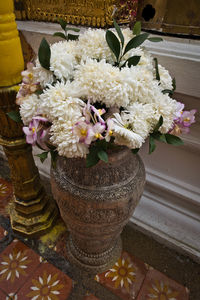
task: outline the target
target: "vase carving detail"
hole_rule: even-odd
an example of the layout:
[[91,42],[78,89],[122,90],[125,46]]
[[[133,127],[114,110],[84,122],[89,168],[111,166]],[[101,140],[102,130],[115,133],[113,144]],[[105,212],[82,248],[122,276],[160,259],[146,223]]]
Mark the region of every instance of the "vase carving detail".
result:
[[70,237],[67,243],[67,248],[68,258],[86,270],[97,272],[105,270],[112,266],[120,255],[121,251],[121,246],[120,233],[132,215],[135,208],[142,194],[145,181],[145,172],[143,163],[138,155],[133,155],[128,148],[121,147],[109,154],[109,163],[100,162],[95,166],[87,169],[85,159],[81,159],[58,157],[56,168],[51,170],[51,182],[53,195],[59,207],[61,215],[70,232]]

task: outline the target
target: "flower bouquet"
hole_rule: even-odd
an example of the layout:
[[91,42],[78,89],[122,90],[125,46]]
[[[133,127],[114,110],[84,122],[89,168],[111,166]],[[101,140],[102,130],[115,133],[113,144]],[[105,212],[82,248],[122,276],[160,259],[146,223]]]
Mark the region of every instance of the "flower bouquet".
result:
[[132,31],[128,28],[121,29],[114,20],[114,29],[109,30],[97,29],[89,29],[80,35],[70,34],[69,30],[79,31],[75,28],[68,28],[64,20],[59,20],[65,33],[59,32],[54,35],[64,38],[64,41],[60,41],[50,46],[44,38],[41,43],[35,64],[29,62],[26,70],[22,72],[23,80],[17,96],[17,102],[20,106],[20,114],[24,124],[23,130],[28,144],[36,145],[45,151],[38,155],[43,162],[49,152],[54,160],[57,153],[68,158],[86,158],[86,163],[88,167],[95,165],[100,160],[108,162],[108,150],[119,145],[126,146],[131,149],[133,153],[137,153],[147,138],[149,138],[149,153],[153,152],[156,146],[155,140],[174,145],[182,145],[182,140],[176,135],[189,132],[189,127],[195,120],[194,114],[197,110],[184,111],[184,104],[178,102],[172,98],[175,87],[175,80],[171,78],[168,71],[158,63],[142,45],[145,40],[153,42],[160,42],[162,38],[150,37],[148,33],[141,33],[141,27],[138,21]]

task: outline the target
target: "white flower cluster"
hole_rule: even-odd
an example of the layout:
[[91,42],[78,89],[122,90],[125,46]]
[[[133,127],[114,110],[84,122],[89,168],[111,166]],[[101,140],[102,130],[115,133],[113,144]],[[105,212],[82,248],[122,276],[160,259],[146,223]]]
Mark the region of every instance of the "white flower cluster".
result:
[[[51,47],[50,70],[43,69],[37,58],[36,65],[33,69],[34,84],[38,84],[41,90],[41,94],[27,94],[21,105],[20,111],[24,124],[28,125],[32,118],[38,115],[47,118],[51,125],[50,131],[51,135],[50,140],[57,148],[59,154],[68,157],[85,157],[89,150],[89,143],[95,140],[105,138],[108,142],[113,135],[115,144],[125,145],[133,149],[141,147],[145,140],[154,129],[162,115],[163,123],[160,129],[161,133],[166,133],[172,128],[177,106],[177,102],[161,92],[165,89],[172,89],[172,79],[165,68],[158,64],[160,83],[156,78],[156,71],[152,57],[144,48],[140,47],[132,49],[123,56],[122,65],[129,58],[133,56],[140,56],[140,62],[135,66],[130,67],[126,64],[120,68],[115,65],[115,58],[106,41],[104,29],[89,29],[79,36],[79,41],[67,41],[55,43]],[[132,32],[128,29],[123,29],[123,33],[125,41],[125,47],[129,40],[133,38]],[[101,115],[99,108],[105,110],[105,117]],[[79,126],[77,130],[73,130],[74,126]],[[74,133],[80,132],[81,137]]]

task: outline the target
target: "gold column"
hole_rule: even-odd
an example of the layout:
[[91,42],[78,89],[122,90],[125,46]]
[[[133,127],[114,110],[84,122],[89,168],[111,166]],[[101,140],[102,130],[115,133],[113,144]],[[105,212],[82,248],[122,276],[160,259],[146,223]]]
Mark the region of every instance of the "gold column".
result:
[[44,189],[41,184],[38,170],[35,165],[32,153],[32,147],[26,143],[22,129],[22,123],[17,123],[10,119],[6,113],[11,111],[18,110],[18,106],[15,104],[18,87],[17,85],[21,80],[21,72],[24,68],[24,64],[21,46],[15,21],[13,2],[12,0],[0,1],[0,143],[3,147],[8,160],[11,172],[11,177],[14,188],[14,192],[13,201],[10,206],[10,217],[13,230],[20,232],[26,235],[32,235],[50,228],[57,215],[58,211],[54,201],[50,200],[45,193]]

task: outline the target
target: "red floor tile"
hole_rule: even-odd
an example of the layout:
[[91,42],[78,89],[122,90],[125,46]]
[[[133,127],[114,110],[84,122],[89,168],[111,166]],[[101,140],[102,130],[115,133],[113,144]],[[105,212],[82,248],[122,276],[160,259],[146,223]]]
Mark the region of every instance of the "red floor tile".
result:
[[131,300],[136,298],[141,287],[147,272],[148,266],[138,259],[130,255],[126,252],[123,252],[120,259],[118,261],[111,269],[101,274],[99,274],[95,277],[96,281],[100,283],[109,289],[115,294],[124,300]]
[[26,246],[22,243],[18,241],[13,241],[0,255],[0,288],[8,294],[17,292],[17,291],[27,280],[32,274],[39,265],[40,264],[39,257],[35,252]]
[[189,298],[188,292],[184,286],[182,286],[173,280],[167,277],[163,274],[158,271],[153,269],[152,267],[148,272],[142,287],[139,294],[137,298],[137,300],[163,300],[161,299],[168,300],[188,300]]
[[5,230],[4,229],[4,228],[0,226],[0,240],[6,236],[7,235],[7,231]]
[[85,300],[101,300],[97,298],[93,295],[87,295],[82,299]]
[[0,289],[0,299],[3,300],[10,300],[9,297],[7,297],[5,293],[3,293]]
[[13,194],[13,190],[12,185],[11,183],[1,178],[0,179],[0,214],[5,216],[7,217],[9,216],[8,209],[8,205],[11,199]]
[[17,292],[18,299],[29,300],[41,299],[56,300],[66,300],[71,292],[72,286],[72,279],[49,263],[45,264],[41,264],[40,266],[22,288]]

